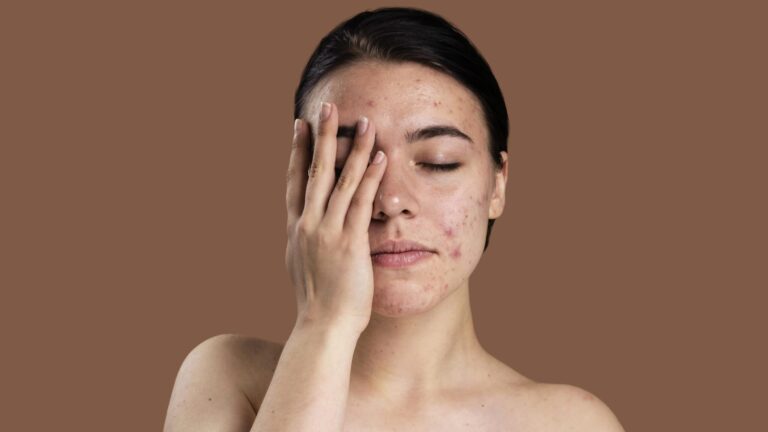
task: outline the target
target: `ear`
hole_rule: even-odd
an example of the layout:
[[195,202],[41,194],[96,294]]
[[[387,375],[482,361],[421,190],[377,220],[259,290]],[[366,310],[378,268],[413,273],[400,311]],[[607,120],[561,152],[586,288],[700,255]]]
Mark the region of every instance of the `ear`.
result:
[[489,211],[489,219],[496,219],[502,215],[505,204],[505,191],[508,175],[508,156],[506,151],[500,152],[502,160],[502,166],[499,168],[495,168],[494,179],[494,188],[490,202]]

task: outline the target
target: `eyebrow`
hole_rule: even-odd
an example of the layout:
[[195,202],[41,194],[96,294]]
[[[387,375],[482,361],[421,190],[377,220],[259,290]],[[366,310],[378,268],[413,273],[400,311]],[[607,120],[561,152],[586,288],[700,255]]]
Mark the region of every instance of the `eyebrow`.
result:
[[[448,136],[460,138],[473,144],[473,140],[466,134],[454,126],[448,125],[432,125],[429,126],[406,132],[405,137],[406,142],[408,143],[440,136]],[[341,125],[338,128],[337,137],[352,138],[355,136],[355,126]]]

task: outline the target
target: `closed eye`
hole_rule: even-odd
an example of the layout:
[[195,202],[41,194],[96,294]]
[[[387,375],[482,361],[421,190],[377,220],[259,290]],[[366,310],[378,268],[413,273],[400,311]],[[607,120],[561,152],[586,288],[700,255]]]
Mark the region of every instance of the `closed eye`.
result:
[[437,171],[451,171],[457,169],[461,165],[460,163],[440,164],[421,163],[421,165],[430,170]]

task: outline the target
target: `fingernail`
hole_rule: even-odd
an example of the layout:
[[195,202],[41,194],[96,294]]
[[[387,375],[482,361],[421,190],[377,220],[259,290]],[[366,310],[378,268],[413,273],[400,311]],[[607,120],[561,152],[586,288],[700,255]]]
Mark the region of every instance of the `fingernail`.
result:
[[321,112],[321,120],[326,120],[328,117],[330,113],[331,108],[329,103],[325,102],[322,103]]
[[301,120],[300,118],[296,118],[294,124],[294,135],[298,135],[299,132],[301,127]]
[[357,127],[357,135],[359,136],[363,135],[366,131],[368,127],[368,122],[369,124],[367,117],[363,116],[358,120]]
[[384,154],[380,149],[376,154],[374,158],[372,163],[374,164],[378,164],[382,162],[384,158]]

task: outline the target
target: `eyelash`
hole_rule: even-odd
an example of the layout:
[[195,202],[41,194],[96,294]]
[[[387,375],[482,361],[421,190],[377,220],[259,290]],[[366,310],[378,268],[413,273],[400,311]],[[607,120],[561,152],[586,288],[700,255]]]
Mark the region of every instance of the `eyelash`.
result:
[[451,171],[457,169],[460,165],[459,163],[441,164],[437,164],[421,163],[421,165],[432,171]]

